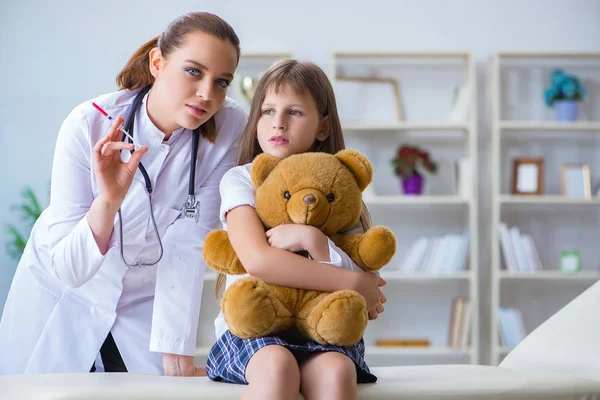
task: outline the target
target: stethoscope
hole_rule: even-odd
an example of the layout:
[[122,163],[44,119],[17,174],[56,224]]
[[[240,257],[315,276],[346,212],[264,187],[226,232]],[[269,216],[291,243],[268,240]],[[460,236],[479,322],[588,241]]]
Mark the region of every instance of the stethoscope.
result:
[[[144,166],[140,162],[138,167],[142,174],[145,182],[145,187],[149,202],[151,218],[156,236],[159,244],[159,255],[157,260],[153,262],[143,262],[139,261],[133,264],[128,263],[124,258],[123,229],[121,209],[118,210],[119,217],[120,233],[120,253],[122,261],[129,267],[142,267],[155,265],[160,261],[163,255],[163,247],[162,243],[155,220],[152,201],[152,194],[153,190],[150,178]],[[195,172],[200,133],[202,125],[193,131],[192,148],[190,159],[190,164],[188,194],[186,202],[183,207],[182,212],[187,218],[194,218],[198,223],[199,211],[199,207],[195,197]],[[134,124],[135,116],[141,105],[144,97],[150,89],[150,85],[139,91],[129,109],[123,129],[133,136],[134,132]],[[128,137],[123,133],[121,141],[132,143]]]

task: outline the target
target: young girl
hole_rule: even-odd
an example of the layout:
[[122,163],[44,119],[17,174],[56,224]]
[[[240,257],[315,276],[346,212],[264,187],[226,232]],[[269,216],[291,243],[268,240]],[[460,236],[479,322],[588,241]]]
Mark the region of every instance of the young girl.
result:
[[[367,302],[372,320],[383,310],[385,299],[378,286],[386,283],[375,274],[364,273],[316,227],[301,225],[283,225],[265,232],[253,207],[255,192],[250,179],[251,161],[263,151],[280,158],[308,151],[335,153],[345,147],[332,87],[325,73],[317,65],[285,59],[271,67],[260,80],[253,99],[248,123],[242,140],[238,166],[227,172],[220,183],[222,223],[240,260],[250,274],[270,283],[286,286],[326,291],[353,289],[362,294]],[[350,347],[324,346],[313,341],[289,342],[279,337],[266,337],[242,340],[228,331],[222,313],[215,322],[218,340],[209,354],[207,371],[211,379],[229,382],[250,384],[244,397],[258,399],[297,399],[299,391],[307,398],[348,399],[357,398],[356,383],[376,382],[376,377],[371,374],[364,360],[364,341]],[[370,218],[364,208],[363,214],[356,229],[360,231],[370,227]],[[306,250],[311,256],[312,260],[293,254],[300,250]],[[228,286],[243,276],[227,276]],[[217,294],[223,283],[223,277],[218,277]]]

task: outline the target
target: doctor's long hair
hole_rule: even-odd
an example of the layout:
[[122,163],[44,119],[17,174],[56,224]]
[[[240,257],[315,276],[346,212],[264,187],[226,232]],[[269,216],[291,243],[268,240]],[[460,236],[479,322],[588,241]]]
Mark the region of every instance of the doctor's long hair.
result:
[[[204,12],[193,12],[181,16],[171,22],[163,33],[142,45],[130,58],[116,78],[117,86],[121,89],[137,90],[153,84],[155,79],[150,72],[150,62],[149,53],[153,48],[158,47],[164,57],[168,57],[170,53],[181,46],[188,34],[196,32],[206,33],[224,41],[228,41],[236,48],[238,63],[240,56],[240,40],[232,27],[225,21],[216,15]],[[214,116],[205,123],[201,134],[213,144],[217,134]]]
[[[318,112],[322,118],[329,117],[330,135],[323,141],[315,141],[309,151],[316,152],[323,152],[334,154],[341,150],[345,149],[345,145],[333,88],[327,76],[321,68],[310,62],[301,62],[294,59],[284,59],[274,64],[264,73],[259,82],[253,96],[248,122],[240,143],[240,151],[237,162],[238,166],[250,163],[257,156],[263,152],[259,144],[257,136],[257,127],[261,114],[262,104],[268,91],[273,90],[277,93],[281,90],[289,90],[298,95],[310,95],[314,99]],[[360,222],[364,231],[372,226],[371,218],[366,206],[363,201]],[[216,285],[215,294],[218,298],[221,290],[225,283],[225,275],[219,274]]]

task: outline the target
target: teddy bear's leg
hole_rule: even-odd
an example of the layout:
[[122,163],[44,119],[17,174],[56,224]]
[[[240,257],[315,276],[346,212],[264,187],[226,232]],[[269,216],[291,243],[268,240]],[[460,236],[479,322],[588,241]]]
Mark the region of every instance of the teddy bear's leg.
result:
[[367,326],[368,318],[366,303],[364,299],[359,293],[349,290],[343,290],[331,293],[326,293],[305,305],[299,312],[296,323],[300,331],[317,342],[323,344],[328,344],[342,346],[348,346],[356,343],[361,339]]
[[294,320],[292,315],[275,296],[268,284],[254,277],[247,277],[234,282],[225,292],[221,304],[225,319],[231,332],[241,338],[265,336],[280,332],[290,327]]
[[246,271],[239,260],[230,242],[226,230],[217,230],[211,232],[206,235],[203,248],[203,256],[207,265],[218,272],[226,274],[235,275],[245,274]]

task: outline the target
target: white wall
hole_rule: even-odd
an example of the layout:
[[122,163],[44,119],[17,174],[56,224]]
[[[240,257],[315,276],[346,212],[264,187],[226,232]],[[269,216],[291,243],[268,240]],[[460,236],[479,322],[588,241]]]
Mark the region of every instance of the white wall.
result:
[[[144,41],[157,34],[175,17],[186,12],[204,10],[214,12],[226,19],[238,31],[244,51],[289,51],[304,59],[311,59],[326,69],[331,50],[403,50],[420,49],[443,50],[471,50],[479,63],[480,101],[485,102],[485,62],[492,51],[503,49],[591,49],[600,50],[600,0],[453,0],[336,1],[308,0],[292,2],[258,0],[250,1],[153,1],[145,0],[89,2],[71,0],[43,1],[23,0],[0,3],[0,83],[0,170],[3,193],[0,199],[0,224],[18,222],[10,210],[24,185],[33,186],[46,204],[55,137],[61,122],[75,105],[99,94],[115,90],[114,77],[131,53]],[[481,161],[480,186],[482,293],[488,293],[489,237],[488,229],[489,197],[487,125],[485,121],[486,104],[480,104]],[[4,301],[16,263],[0,249],[0,306]],[[481,308],[487,311],[488,305],[483,295]],[[481,333],[487,335],[485,318]]]

